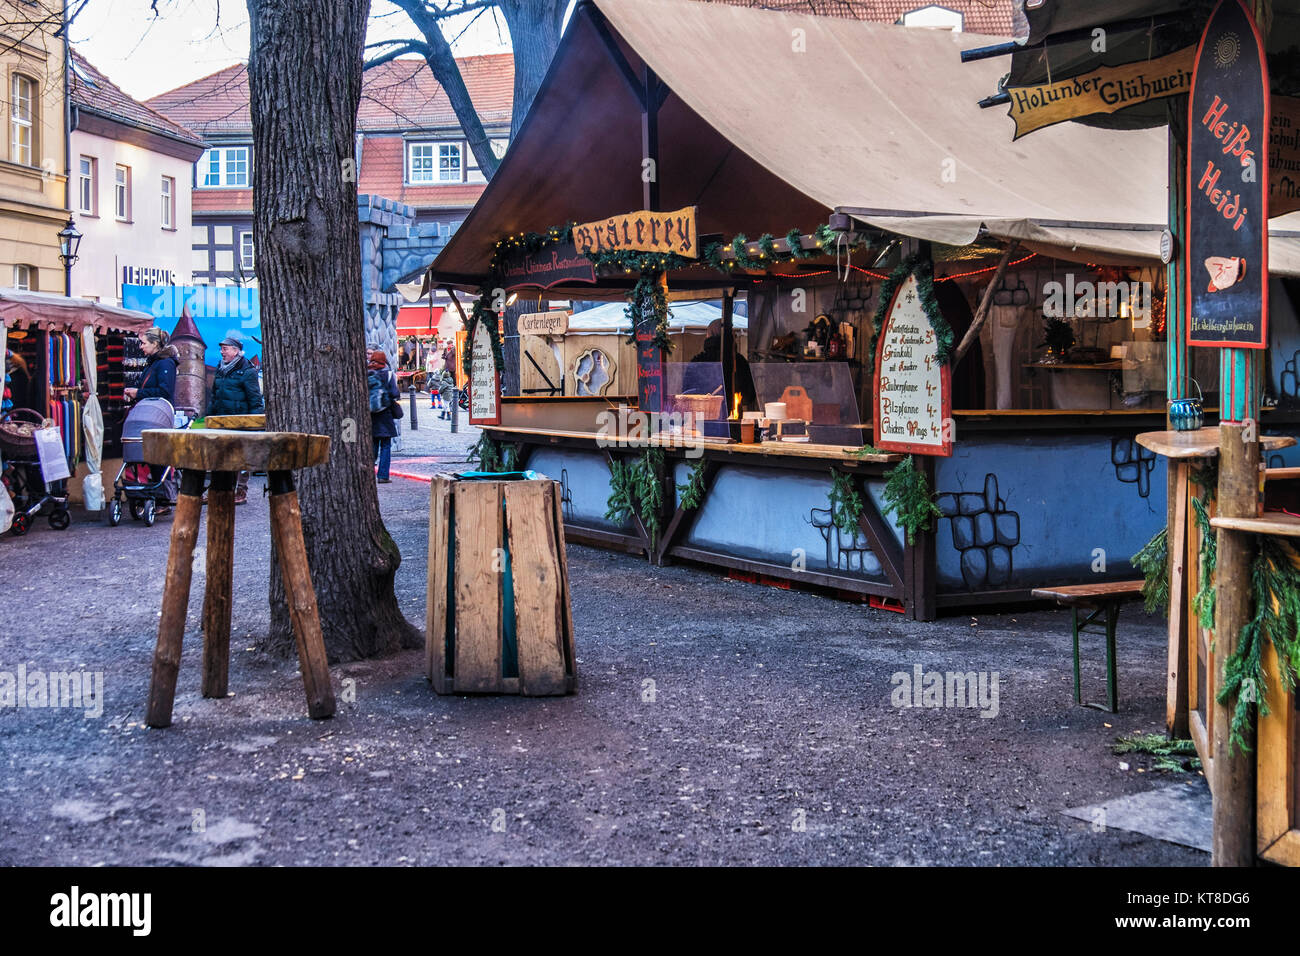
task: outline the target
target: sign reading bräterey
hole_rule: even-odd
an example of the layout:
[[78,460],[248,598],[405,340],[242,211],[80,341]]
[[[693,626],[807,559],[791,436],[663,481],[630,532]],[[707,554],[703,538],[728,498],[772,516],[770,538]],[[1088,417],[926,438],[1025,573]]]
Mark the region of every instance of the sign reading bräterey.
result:
[[470,408],[470,423],[477,425],[499,425],[501,420],[500,413],[500,380],[493,352],[491,336],[485,324],[481,320],[475,326],[471,341]]
[[572,232],[574,245],[579,253],[601,253],[620,251],[673,254],[688,258],[697,258],[699,254],[696,227],[696,207],[692,206],[669,212],[641,211],[574,226]]
[[913,273],[900,285],[883,321],[876,350],[874,414],[875,447],[884,450],[950,457],[952,453],[951,431],[947,424],[951,417],[951,394],[949,365],[938,357],[938,338],[921,302],[917,277]]
[[1221,0],[1210,18],[1198,48],[1192,90],[1189,96],[1186,255],[1188,315],[1187,334],[1188,346],[1267,348],[1267,245],[1270,112],[1269,85],[1262,43],[1251,16],[1238,0]]

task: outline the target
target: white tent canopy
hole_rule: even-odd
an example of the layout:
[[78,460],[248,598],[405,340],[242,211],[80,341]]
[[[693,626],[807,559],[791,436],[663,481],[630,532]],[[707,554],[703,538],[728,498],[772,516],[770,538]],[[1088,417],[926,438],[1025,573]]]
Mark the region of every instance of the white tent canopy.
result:
[[[568,334],[597,334],[626,333],[630,326],[625,314],[626,304],[611,302],[572,314],[568,324]],[[671,333],[704,332],[713,321],[722,320],[722,310],[716,306],[702,302],[678,302],[670,305],[669,329]],[[747,317],[733,314],[733,328],[738,331],[747,331]]]

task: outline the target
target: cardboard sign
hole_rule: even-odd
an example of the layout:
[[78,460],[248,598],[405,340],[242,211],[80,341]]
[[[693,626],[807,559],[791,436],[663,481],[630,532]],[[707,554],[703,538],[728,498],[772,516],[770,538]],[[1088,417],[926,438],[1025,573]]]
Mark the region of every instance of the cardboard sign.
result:
[[573,230],[573,240],[580,253],[600,253],[612,251],[625,251],[655,253],[670,253],[689,258],[698,258],[696,207],[690,206],[671,212],[641,211],[575,226]]
[[569,310],[553,310],[545,312],[525,314],[519,316],[517,322],[518,331],[520,335],[562,335],[566,333],[570,314]]
[[921,303],[916,275],[910,275],[899,287],[884,319],[876,349],[874,401],[874,446],[883,450],[951,457],[952,451],[951,432],[947,425],[951,418],[951,390],[949,365],[938,360],[938,339]]
[[37,429],[33,434],[36,442],[42,477],[47,484],[71,477],[60,430],[56,427]]
[[1192,91],[1189,97],[1186,254],[1188,285],[1187,345],[1250,348],[1267,348],[1267,244],[1270,113],[1269,88],[1263,46],[1252,18],[1238,0],[1222,0],[1210,18],[1198,48]]
[[477,425],[499,425],[501,420],[500,413],[500,378],[493,352],[491,336],[485,324],[480,321],[475,326],[472,337],[470,388],[470,423]]
[[1009,87],[1006,92],[1012,97],[1009,114],[1016,126],[1015,139],[1041,128],[1086,115],[1112,113],[1153,99],[1187,93],[1191,86],[1195,49],[1189,47],[1158,58],[1099,69],[1089,73],[1051,83],[1025,87]]
[[537,252],[527,252],[521,248],[507,253],[502,272],[506,291],[525,287],[547,289],[557,284],[574,282],[594,284],[596,280],[594,263],[578,252],[572,241],[546,244]]

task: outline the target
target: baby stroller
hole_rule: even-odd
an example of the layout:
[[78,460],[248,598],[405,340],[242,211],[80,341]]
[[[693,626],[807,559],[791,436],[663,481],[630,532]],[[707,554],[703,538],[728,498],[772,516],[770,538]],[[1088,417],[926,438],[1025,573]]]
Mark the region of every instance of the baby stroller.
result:
[[[4,460],[0,477],[13,500],[15,509],[11,529],[15,537],[26,534],[35,518],[44,515],[54,530],[65,530],[71,522],[65,481],[46,483],[42,475],[34,433],[45,421],[39,412],[26,408],[9,411],[0,423],[0,454]],[[26,416],[31,422],[19,421],[18,415]]]
[[[174,468],[167,466],[155,478],[143,457],[143,431],[147,429],[169,429],[178,427],[178,416],[170,402],[161,398],[140,400],[127,414],[122,430],[123,464],[114,482],[114,495],[108,507],[108,523],[116,527],[122,519],[124,505],[128,507],[133,520],[143,520],[148,527],[154,524],[158,507],[171,505],[175,496]],[[183,423],[179,427],[189,427],[188,416],[179,416]]]

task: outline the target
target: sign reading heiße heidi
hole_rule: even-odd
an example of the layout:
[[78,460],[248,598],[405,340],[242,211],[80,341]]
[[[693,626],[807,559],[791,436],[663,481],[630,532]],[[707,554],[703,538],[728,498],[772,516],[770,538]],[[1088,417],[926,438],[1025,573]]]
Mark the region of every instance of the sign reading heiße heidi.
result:
[[1267,245],[1270,112],[1268,80],[1263,48],[1253,20],[1239,0],[1222,0],[1211,16],[1199,45],[1189,104],[1187,237],[1186,242],[1189,314],[1187,335],[1189,346],[1267,348]]
[[501,420],[500,413],[500,379],[493,352],[491,337],[485,324],[481,321],[475,324],[471,342],[470,407],[470,423],[477,425],[499,425]]
[[938,339],[921,303],[916,275],[910,275],[899,287],[883,321],[876,350],[874,415],[875,447],[884,450],[951,457],[952,451],[951,433],[946,423],[951,417],[951,391],[949,365],[938,358]]
[[698,258],[696,223],[696,207],[692,206],[669,212],[641,211],[575,226],[572,232],[574,243],[579,252],[601,253],[619,251],[674,254],[687,258]]

